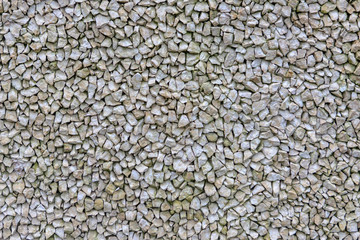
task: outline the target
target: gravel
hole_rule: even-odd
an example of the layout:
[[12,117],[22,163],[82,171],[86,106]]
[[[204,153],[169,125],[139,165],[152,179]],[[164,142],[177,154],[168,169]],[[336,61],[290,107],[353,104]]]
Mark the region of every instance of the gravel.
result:
[[360,206],[359,202],[360,160],[360,1],[238,0],[217,1],[167,0],[112,0],[100,1],[80,0],[30,1],[0,0],[0,239],[135,239],[198,239],[202,240],[233,239],[345,239],[360,239]]

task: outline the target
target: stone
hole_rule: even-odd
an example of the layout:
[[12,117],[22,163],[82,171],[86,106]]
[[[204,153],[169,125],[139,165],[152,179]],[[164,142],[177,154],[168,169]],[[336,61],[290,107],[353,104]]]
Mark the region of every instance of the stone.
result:
[[352,232],[358,232],[358,224],[355,222],[351,222],[347,224],[347,231]]
[[254,102],[252,105],[253,114],[258,114],[258,113],[266,108],[268,104],[268,101],[266,100],[260,100],[262,101]]
[[336,91],[340,89],[338,88],[340,88],[338,83],[334,82],[336,83],[331,83],[329,87],[330,92],[331,91]]
[[181,128],[187,126],[190,122],[186,115],[182,115],[180,118],[178,126],[179,127]]
[[296,129],[294,133],[294,139],[297,140],[302,140],[304,138],[305,134],[305,129],[304,129],[300,127]]
[[269,228],[269,232],[270,240],[276,240],[280,238],[279,230],[275,228]]
[[340,10],[338,11],[345,12],[348,6],[348,1],[344,0],[340,0],[336,2],[337,8]]
[[201,206],[200,200],[196,197],[191,201],[190,207],[193,209],[198,210],[199,210]]
[[23,180],[19,180],[13,184],[13,191],[17,192],[18,193],[22,193],[25,188],[25,184]]
[[209,5],[205,2],[197,2],[195,5],[194,9],[195,11],[204,12],[209,12]]
[[5,118],[7,121],[13,122],[17,122],[18,120],[17,115],[15,111],[8,111],[10,110],[6,111]]
[[102,14],[100,14],[96,16],[95,19],[96,23],[96,27],[102,27],[104,25],[109,23],[110,19],[109,17],[101,15]]
[[216,187],[213,185],[208,183],[206,184],[205,185],[204,189],[207,196],[212,196],[216,194]]
[[184,172],[187,168],[188,167],[188,163],[183,162],[181,159],[178,159],[174,160],[174,162],[173,166],[175,171],[180,172]]
[[94,207],[94,201],[92,199],[88,198],[86,198],[84,202],[86,212],[87,211],[91,211]]
[[90,72],[88,68],[84,68],[76,72],[77,76],[79,76],[81,78],[85,78],[89,76]]
[[149,130],[146,134],[145,136],[147,140],[148,139],[151,142],[157,142],[157,141],[159,137],[159,133],[155,130]]
[[106,187],[106,189],[105,189],[108,194],[114,194],[114,193],[116,189],[116,187],[111,183],[109,183]]
[[103,209],[104,205],[104,203],[102,199],[96,199],[94,203],[94,206],[95,210],[99,210]]
[[208,141],[212,142],[216,142],[218,138],[218,135],[215,133],[210,133],[206,135],[208,136],[207,137]]
[[333,58],[336,63],[341,65],[342,64],[346,63],[348,59],[347,55],[343,54],[338,54],[340,55],[335,55],[334,58]]
[[137,53],[138,55],[139,50],[135,48],[128,48],[118,47],[115,51],[115,55],[120,58],[133,58]]
[[336,5],[332,3],[328,2],[326,3],[325,4],[321,6],[321,12],[324,13],[328,13],[336,8]]
[[47,225],[45,229],[45,238],[48,239],[54,235],[55,233],[55,228],[53,226],[49,225]]
[[263,152],[265,157],[269,159],[272,159],[278,152],[278,148],[276,147],[266,147],[262,150]]
[[351,47],[351,51],[353,52],[356,52],[360,50],[360,41],[358,40],[357,40],[353,42]]
[[359,38],[357,34],[353,33],[346,33],[342,40],[344,43],[348,42],[352,42],[358,40],[359,40]]
[[213,84],[212,84],[209,82],[205,82],[201,87],[201,88],[204,92],[207,96],[208,95],[212,93],[214,88]]
[[219,195],[223,197],[228,198],[231,196],[231,190],[228,188],[224,186],[221,186],[219,190]]
[[358,64],[354,72],[355,75],[360,75],[360,64]]
[[29,147],[26,148],[23,155],[25,157],[31,157],[35,155],[35,153],[33,149],[29,146]]
[[201,49],[200,51],[200,47],[198,43],[194,42],[190,42],[188,49],[189,52],[192,53],[200,53]]
[[[254,155],[253,156],[251,160],[254,162],[258,162],[264,159],[265,157],[265,155],[264,154],[260,152],[261,153],[257,153]],[[267,155],[266,157],[268,157]]]

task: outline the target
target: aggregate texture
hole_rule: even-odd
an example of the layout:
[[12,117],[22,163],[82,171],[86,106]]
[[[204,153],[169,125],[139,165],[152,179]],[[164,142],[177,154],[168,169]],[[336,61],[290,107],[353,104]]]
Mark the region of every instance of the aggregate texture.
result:
[[53,239],[110,239],[184,239],[197,240],[250,239],[269,240],[284,239],[295,240],[360,239],[360,39],[360,1],[332,0],[109,0],[0,0],[0,239]]

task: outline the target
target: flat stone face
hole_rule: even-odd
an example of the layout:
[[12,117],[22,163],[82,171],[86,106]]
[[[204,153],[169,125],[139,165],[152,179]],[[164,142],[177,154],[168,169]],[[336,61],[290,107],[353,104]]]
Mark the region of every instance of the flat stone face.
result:
[[360,129],[360,1],[292,0],[261,1],[257,0],[196,1],[182,0],[122,0],[92,1],[86,0],[18,1],[0,0],[0,239],[8,240],[23,239],[198,239],[202,240],[249,239],[359,239]]

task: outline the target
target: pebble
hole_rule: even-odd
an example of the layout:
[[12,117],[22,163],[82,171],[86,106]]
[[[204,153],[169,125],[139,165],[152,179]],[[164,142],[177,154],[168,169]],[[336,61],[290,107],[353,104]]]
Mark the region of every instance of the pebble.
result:
[[193,209],[198,210],[199,210],[201,206],[200,200],[196,197],[191,201],[190,207]]
[[96,23],[96,27],[102,27],[104,25],[109,23],[110,19],[109,17],[101,15],[102,14],[100,14],[96,16],[95,19]]
[[102,199],[96,199],[94,203],[94,207],[96,210],[100,210],[103,209],[104,205],[104,203]]
[[13,184],[13,190],[18,193],[22,193],[25,187],[25,184],[23,180],[19,180]]
[[216,187],[214,185],[210,184],[206,183],[208,184],[205,184],[204,190],[207,196],[211,196],[215,195],[217,191],[216,192]]
[[181,128],[187,126],[190,122],[186,115],[182,115],[179,120],[178,128],[179,127]]
[[340,65],[346,63],[348,59],[347,55],[343,54],[338,54],[340,55],[335,55],[334,57],[334,61],[338,64]]

